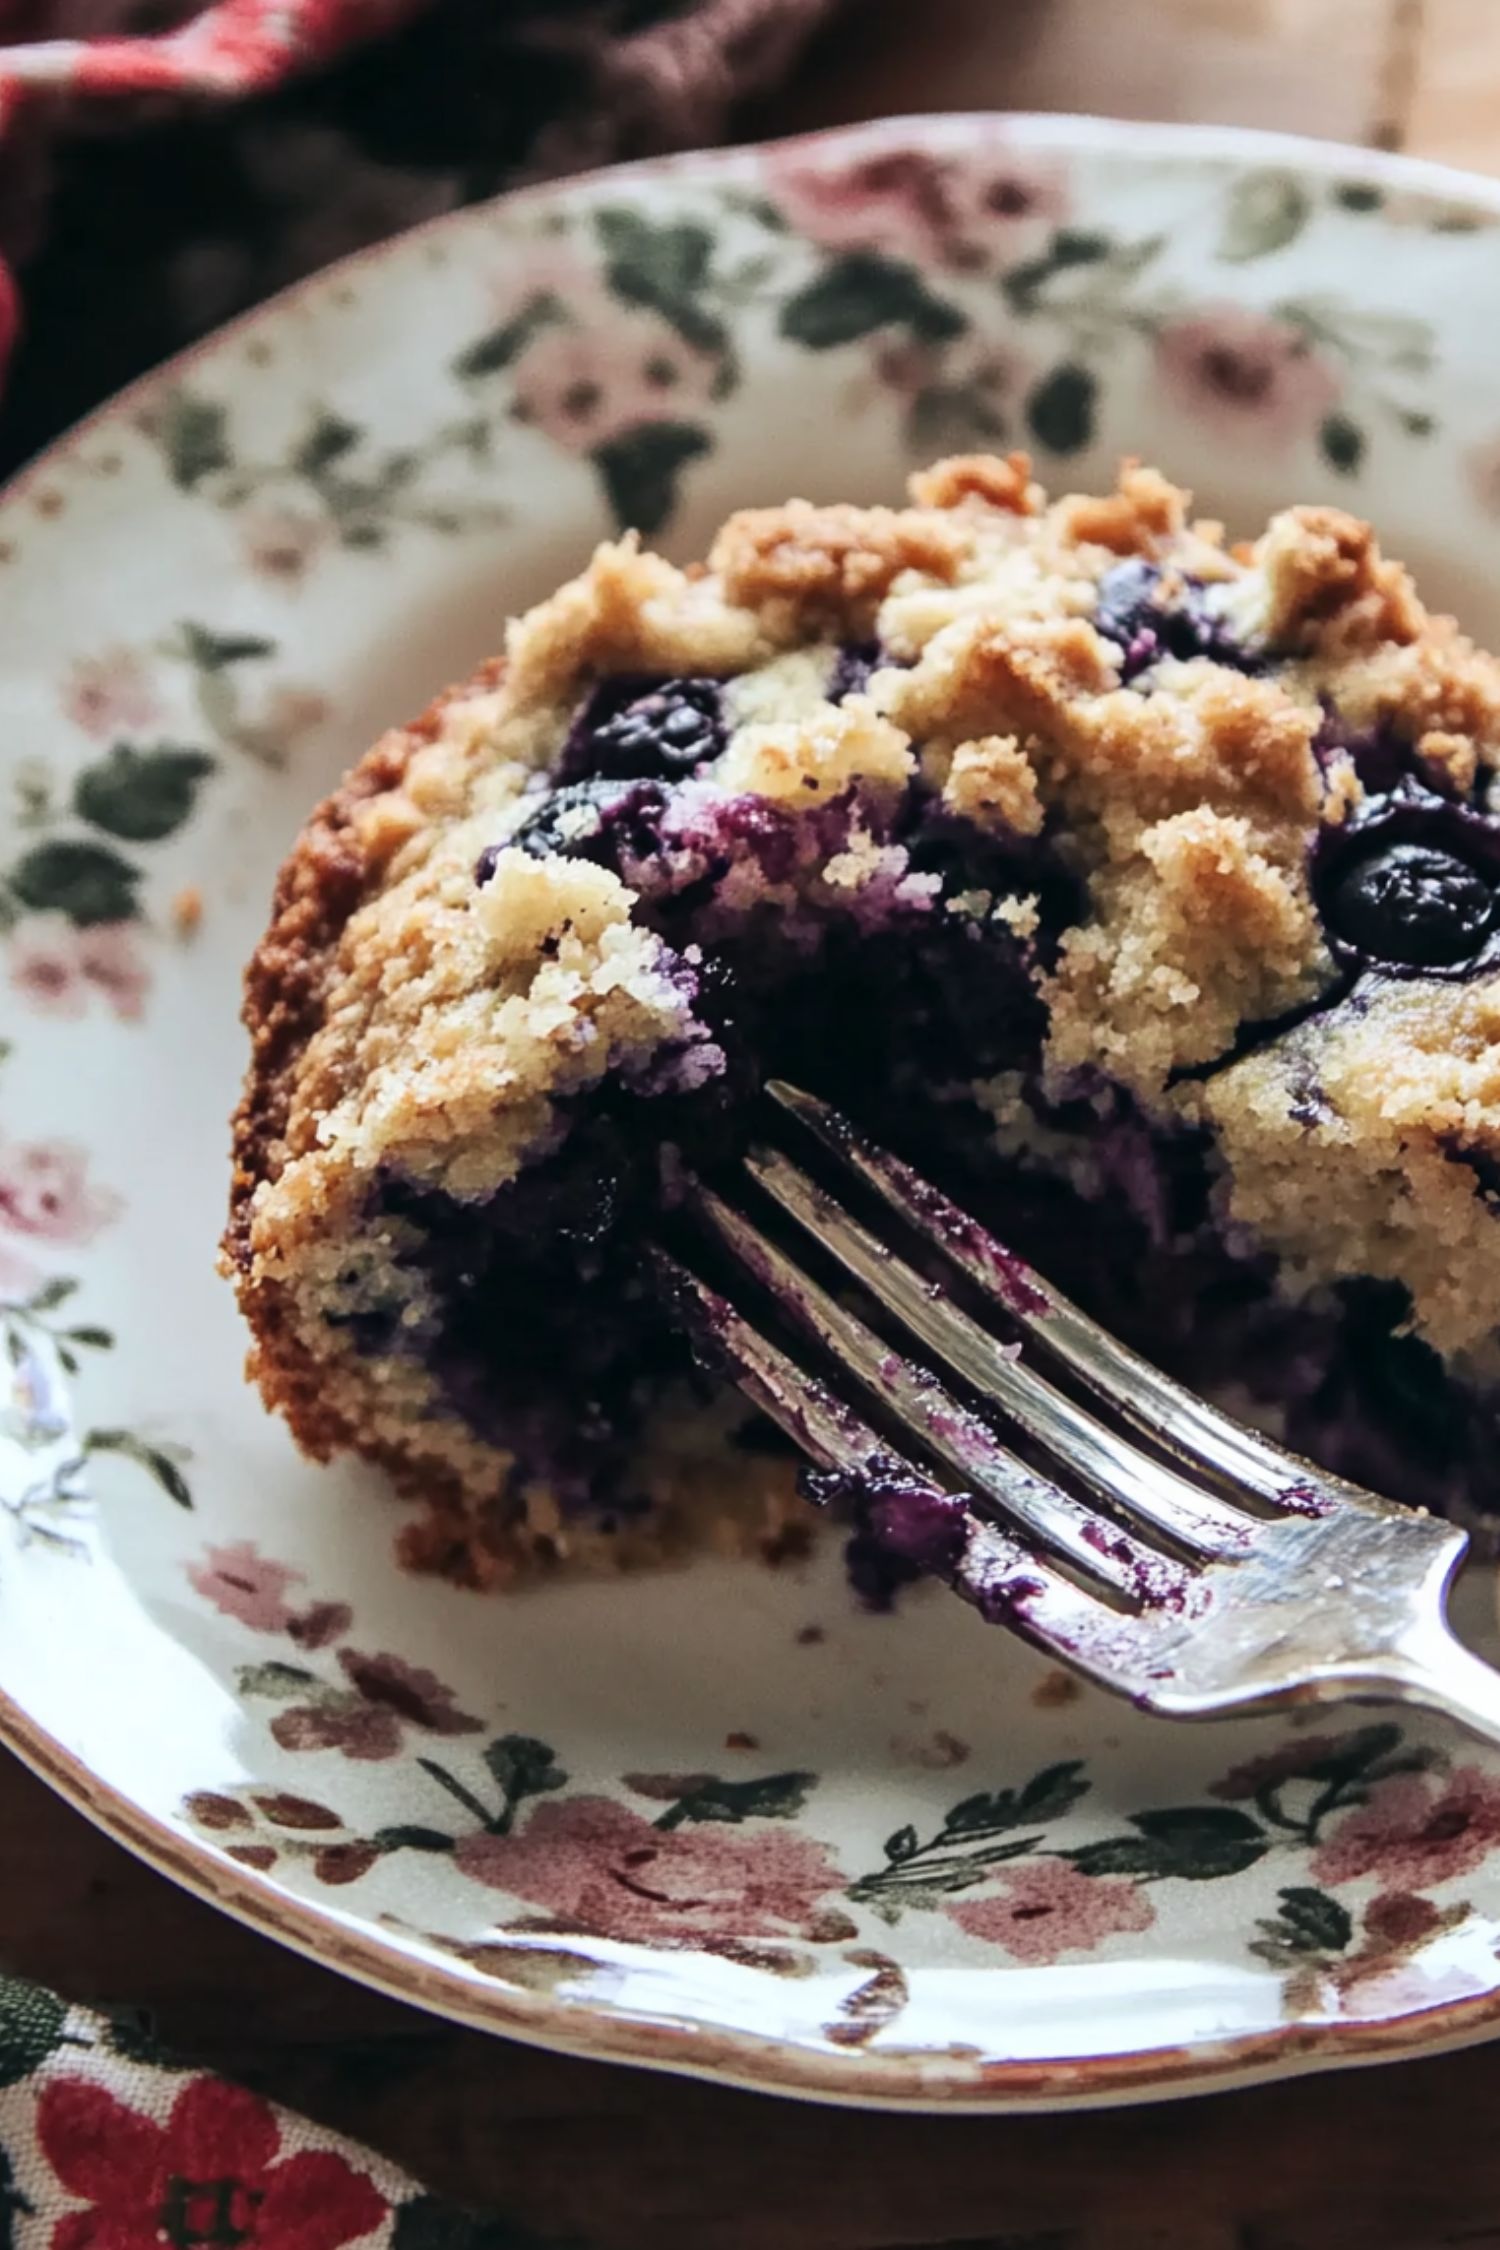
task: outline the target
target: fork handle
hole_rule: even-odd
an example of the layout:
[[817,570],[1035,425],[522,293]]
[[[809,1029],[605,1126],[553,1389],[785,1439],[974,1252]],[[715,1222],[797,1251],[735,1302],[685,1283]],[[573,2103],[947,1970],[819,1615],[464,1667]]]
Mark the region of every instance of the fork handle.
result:
[[1491,1745],[1500,1746],[1500,1672],[1461,1644],[1445,1625],[1435,1623],[1429,1631],[1413,1637],[1378,1666],[1346,1678],[1341,1684],[1344,1693],[1391,1699],[1439,1712]]

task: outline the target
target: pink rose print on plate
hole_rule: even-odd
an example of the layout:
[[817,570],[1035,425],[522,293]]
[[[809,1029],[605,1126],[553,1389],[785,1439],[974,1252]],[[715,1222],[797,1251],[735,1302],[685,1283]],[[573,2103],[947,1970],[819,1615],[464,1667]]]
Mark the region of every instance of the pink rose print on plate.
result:
[[401,1753],[407,1727],[425,1734],[449,1737],[481,1732],[483,1721],[457,1708],[453,1692],[431,1672],[390,1653],[368,1654],[345,1647],[338,1652],[338,1662],[350,1684],[346,1690],[310,1679],[301,1699],[273,1719],[270,1732],[281,1747],[291,1752],[333,1748],[349,1759],[364,1762],[384,1761]]
[[1311,1985],[1304,1998],[1311,2000],[1318,1986],[1330,1987],[1337,1995],[1341,2015],[1356,2020],[1382,2020],[1483,1991],[1485,1981],[1466,1964],[1449,1959],[1435,1964],[1429,1956],[1433,1944],[1466,1921],[1469,1909],[1463,1903],[1441,1909],[1430,1899],[1402,1890],[1379,1893],[1364,1909],[1361,1943],[1336,1959],[1307,1964],[1292,1980],[1291,1994],[1299,1999],[1298,1984]]
[[76,1020],[87,1014],[91,995],[100,995],[119,1021],[140,1021],[152,978],[140,955],[133,925],[127,922],[101,923],[78,930],[65,915],[47,912],[28,917],[19,927],[9,949],[9,980],[27,1006],[37,1013]]
[[1330,1735],[1315,1731],[1295,1736],[1273,1749],[1235,1766],[1211,1787],[1209,1794],[1226,1802],[1244,1801],[1291,1781],[1316,1774],[1320,1769],[1331,1771],[1357,1751],[1361,1738],[1358,1731]]
[[1183,412],[1229,441],[1270,449],[1288,446],[1317,427],[1338,401],[1341,387],[1338,372],[1310,343],[1300,327],[1248,308],[1228,304],[1208,306],[1160,328],[1156,340],[1157,367],[1166,391]]
[[842,1891],[845,1882],[827,1846],[793,1829],[759,1823],[740,1825],[705,1823],[662,1829],[612,1798],[582,1796],[538,1805],[517,1835],[470,1834],[457,1843],[454,1863],[474,1881],[545,1908],[553,1925],[598,1936],[684,1944],[707,1939],[740,1940],[801,1934],[827,1895]]
[[63,681],[63,708],[76,725],[97,739],[140,730],[157,722],[162,714],[141,654],[127,647],[116,647],[76,661]]
[[249,567],[260,577],[292,588],[300,585],[332,534],[326,519],[289,507],[268,506],[248,511],[241,524],[242,549]]
[[1145,1890],[1124,1879],[1086,1876],[1066,1860],[1048,1858],[1019,1863],[1006,1870],[999,1893],[954,1904],[946,1909],[952,1920],[973,1937],[998,1945],[1017,1959],[1033,1966],[1045,1965],[1071,1953],[1091,1953],[1116,1934],[1138,1934],[1152,1927],[1157,1913]]
[[692,348],[671,328],[650,314],[602,312],[582,327],[552,322],[542,328],[516,365],[512,414],[572,454],[590,454],[635,428],[651,422],[688,420],[710,400],[718,370],[716,360]]
[[122,1199],[111,1190],[94,1186],[88,1178],[88,1158],[82,1149],[69,1142],[9,1142],[0,1137],[0,1288],[23,1290],[36,1285],[40,1271],[17,1244],[86,1244],[123,1209]]
[[257,732],[283,752],[325,723],[329,715],[329,704],[325,697],[312,690],[283,685],[273,689],[266,702]]
[[259,1633],[287,1633],[299,1646],[310,1649],[325,1646],[348,1630],[353,1621],[353,1610],[344,1602],[316,1601],[294,1608],[286,1598],[291,1586],[305,1583],[305,1573],[261,1555],[254,1541],[241,1541],[206,1548],[202,1557],[184,1566],[193,1588],[220,1611]]
[[1066,177],[1058,164],[999,149],[987,157],[948,160],[921,149],[897,149],[836,166],[801,151],[769,159],[768,190],[792,227],[818,246],[833,251],[874,253],[922,264],[936,263],[960,270],[1000,270],[1035,248],[1043,234],[1068,216]]
[[63,1141],[22,1143],[0,1140],[0,1226],[32,1240],[80,1245],[90,1242],[123,1208],[122,1199],[114,1192],[89,1183],[87,1154],[75,1144]]
[[1472,1765],[1458,1767],[1446,1778],[1428,1773],[1396,1773],[1376,1782],[1366,1804],[1351,1810],[1312,1858],[1312,1873],[1319,1883],[1335,1886],[1376,1874],[1387,1887],[1418,1892],[1477,1869],[1500,1840],[1500,1778]]
[[486,292],[497,326],[504,327],[515,321],[546,316],[562,314],[564,309],[595,301],[599,294],[599,274],[560,236],[531,239],[511,247],[502,266],[491,276]]

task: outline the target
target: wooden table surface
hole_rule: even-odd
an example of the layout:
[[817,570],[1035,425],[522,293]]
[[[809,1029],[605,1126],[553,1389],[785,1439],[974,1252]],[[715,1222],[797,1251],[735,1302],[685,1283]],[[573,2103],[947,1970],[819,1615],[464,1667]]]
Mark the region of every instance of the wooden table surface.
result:
[[[1287,2250],[1478,2250],[1500,2241],[1500,2044],[1465,2055],[1151,2108],[1065,2118],[928,2119],[823,2110],[545,2054],[452,2029],[337,1980],[233,1924],[132,1861],[15,1764],[0,1756],[0,1960],[79,1999],[149,2008],[168,2042],[375,2144],[441,2190],[508,2216],[543,2238],[582,2239],[599,2250]],[[752,121],[757,134],[925,108],[1050,108],[1274,126],[1500,170],[1500,0],[853,0],[854,31],[827,38],[776,104]]]

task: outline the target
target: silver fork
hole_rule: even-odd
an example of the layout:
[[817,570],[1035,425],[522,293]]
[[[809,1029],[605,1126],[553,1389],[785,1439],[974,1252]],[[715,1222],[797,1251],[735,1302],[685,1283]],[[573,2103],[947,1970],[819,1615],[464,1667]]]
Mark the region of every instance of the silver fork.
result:
[[[776,1344],[717,1289],[663,1248],[654,1252],[659,1275],[698,1344],[798,1445],[831,1487],[861,1495],[867,1521],[892,1552],[938,1575],[990,1620],[1007,1623],[1061,1662],[1154,1713],[1188,1719],[1340,1700],[1394,1699],[1431,1708],[1500,1743],[1500,1676],[1455,1640],[1446,1622],[1446,1593],[1468,1542],[1463,1531],[1323,1472],[1219,1412],[1119,1343],[943,1195],[810,1094],[773,1082],[770,1097],[978,1296],[1013,1333],[1007,1342],[901,1257],[775,1145],[755,1146],[744,1171],[899,1327],[1103,1509],[1027,1463],[927,1367],[905,1357],[738,1208],[695,1179],[687,1191],[698,1222],[838,1375],[838,1390]],[[844,1394],[865,1392],[915,1442],[915,1458],[889,1443]],[[1034,1357],[1067,1374],[1116,1418],[1103,1420],[1031,1363]],[[919,1465],[923,1454],[946,1463],[961,1491]],[[1116,1423],[1131,1424],[1151,1448],[1134,1443]]]

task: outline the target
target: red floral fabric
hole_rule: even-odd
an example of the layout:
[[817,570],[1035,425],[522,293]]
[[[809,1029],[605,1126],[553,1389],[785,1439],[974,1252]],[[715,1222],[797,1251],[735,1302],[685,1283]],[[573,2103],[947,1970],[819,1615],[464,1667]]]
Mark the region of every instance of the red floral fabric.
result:
[[0,470],[12,466],[98,400],[172,351],[304,273],[407,225],[527,179],[722,137],[736,100],[772,86],[837,0],[164,0],[0,0],[0,381]]
[[173,2067],[157,2058],[137,2024],[114,2022],[68,2006],[53,1994],[0,1975],[0,2242],[10,2250],[432,2250],[482,2250],[498,2237],[522,2241],[495,2218],[479,2219],[441,2203],[384,2160],[210,2073]]
[[187,2079],[162,2124],[89,2078],[61,2075],[44,2086],[36,2108],[37,2142],[59,2186],[85,2205],[58,2218],[51,2232],[51,2250],[189,2250],[189,2245],[243,2245],[252,2250],[338,2250],[381,2229],[391,2205],[368,2176],[331,2148],[284,2151],[281,2125],[270,2105],[245,2090],[208,2076]]

